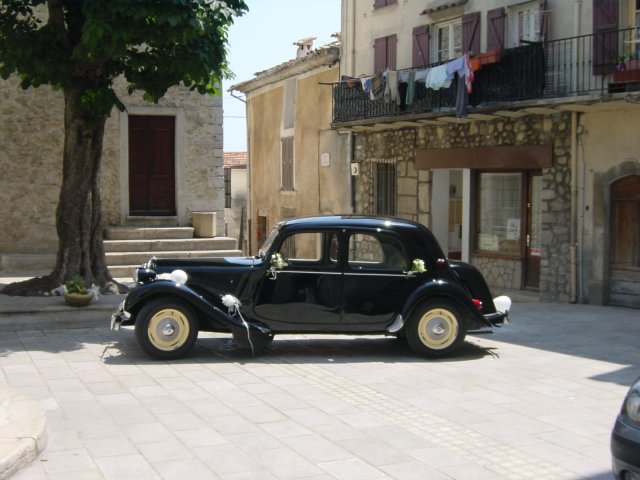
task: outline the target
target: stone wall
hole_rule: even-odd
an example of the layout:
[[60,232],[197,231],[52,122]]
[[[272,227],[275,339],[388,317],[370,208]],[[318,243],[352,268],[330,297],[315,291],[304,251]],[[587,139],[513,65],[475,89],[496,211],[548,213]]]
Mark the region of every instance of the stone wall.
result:
[[[394,162],[397,168],[397,214],[401,217],[416,220],[430,227],[432,223],[431,194],[431,176],[429,171],[415,169],[415,149],[552,144],[553,148],[553,167],[543,169],[542,214],[542,248],[540,286],[540,299],[544,301],[565,302],[569,300],[570,290],[570,194],[570,161],[571,145],[570,132],[571,116],[567,112],[547,116],[529,115],[517,119],[505,118],[492,121],[442,125],[372,133],[359,133],[356,138],[356,160],[361,166],[361,173],[356,182],[356,212],[371,213],[375,208],[374,181],[375,163],[381,161]],[[491,287],[498,288],[522,288],[522,269],[519,261],[472,256],[471,261],[481,269]]]
[[[62,94],[46,86],[22,91],[15,77],[0,81],[0,166],[2,173],[0,180],[0,223],[5,227],[0,232],[0,253],[54,253],[57,249],[57,236],[55,226],[55,214],[62,177],[62,151],[64,139]],[[217,212],[218,232],[224,232],[224,196],[222,114],[222,97],[206,97],[182,88],[172,88],[157,105],[146,103],[139,94],[128,96],[121,84],[118,89],[129,113],[152,114],[156,112],[167,112],[181,119],[182,130],[177,132],[177,214],[180,225],[190,225],[192,211],[204,210]],[[100,181],[104,220],[105,225],[119,225],[126,222],[128,198],[127,173],[122,171],[128,168],[126,137],[126,114],[115,110],[106,123]]]

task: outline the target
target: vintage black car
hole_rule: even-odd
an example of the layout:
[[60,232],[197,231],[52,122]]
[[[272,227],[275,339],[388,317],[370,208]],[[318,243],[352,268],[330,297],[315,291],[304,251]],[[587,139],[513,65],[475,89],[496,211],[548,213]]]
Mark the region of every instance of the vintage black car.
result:
[[335,215],[293,219],[281,222],[273,229],[256,257],[163,259],[153,258],[134,273],[135,286],[112,317],[112,329],[118,329],[122,325],[135,325],[135,335],[141,347],[151,356],[160,359],[174,359],[184,356],[194,345],[199,331],[230,332],[236,345],[254,353],[270,344],[275,334],[308,333],[378,334],[404,337],[415,352],[424,356],[444,356],[463,344],[467,332],[487,331],[507,321],[510,300],[504,296],[494,303],[484,278],[476,268],[466,263],[447,259],[432,233],[423,225],[402,219],[359,215]]

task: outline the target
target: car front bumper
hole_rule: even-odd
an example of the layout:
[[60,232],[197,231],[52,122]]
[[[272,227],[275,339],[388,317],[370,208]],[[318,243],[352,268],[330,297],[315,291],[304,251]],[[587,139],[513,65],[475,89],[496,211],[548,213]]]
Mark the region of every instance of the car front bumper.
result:
[[123,300],[118,307],[116,311],[112,314],[111,319],[111,324],[110,326],[112,331],[116,331],[119,330],[122,324],[126,324],[130,319],[131,317],[130,313],[125,310],[125,301]]
[[619,415],[614,426],[611,437],[611,447],[613,472],[616,479],[627,479],[631,480],[640,479],[640,427],[631,424]]

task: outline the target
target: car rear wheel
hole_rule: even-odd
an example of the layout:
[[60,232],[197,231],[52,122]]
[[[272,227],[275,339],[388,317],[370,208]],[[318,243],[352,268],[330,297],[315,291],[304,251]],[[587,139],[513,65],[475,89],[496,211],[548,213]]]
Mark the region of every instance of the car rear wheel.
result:
[[420,355],[434,357],[444,356],[459,347],[463,342],[466,335],[466,329],[459,311],[449,300],[431,300],[420,305],[412,315],[405,328],[406,337],[409,344],[414,351]]
[[169,300],[159,299],[149,303],[142,308],[137,316],[135,324],[135,335],[142,349],[151,356],[158,359],[167,360],[181,358],[192,348],[196,341],[198,333],[198,323],[194,314],[186,304],[177,300]]

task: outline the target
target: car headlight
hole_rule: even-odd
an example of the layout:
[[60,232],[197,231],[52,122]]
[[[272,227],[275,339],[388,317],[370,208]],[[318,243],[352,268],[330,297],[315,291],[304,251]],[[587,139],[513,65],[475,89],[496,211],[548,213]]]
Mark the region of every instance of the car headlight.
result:
[[623,411],[626,416],[631,420],[636,423],[640,424],[640,379],[635,382],[630,389],[626,397],[623,407]]
[[135,269],[133,275],[133,279],[135,283],[143,283],[151,281],[156,278],[156,271],[146,268],[142,268],[138,267],[140,268]]

